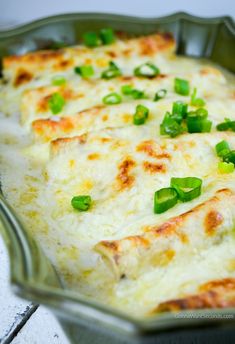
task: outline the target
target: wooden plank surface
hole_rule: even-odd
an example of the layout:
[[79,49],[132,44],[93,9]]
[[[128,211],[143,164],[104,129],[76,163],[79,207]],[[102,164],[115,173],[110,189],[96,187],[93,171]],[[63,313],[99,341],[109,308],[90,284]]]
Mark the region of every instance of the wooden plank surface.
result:
[[36,309],[36,306],[32,305],[32,303],[24,301],[14,296],[10,289],[9,282],[9,261],[6,248],[3,242],[3,240],[0,235],[0,343],[6,343],[10,342],[14,335],[24,324],[31,315]]
[[6,248],[0,234],[0,344],[6,344],[10,343],[19,344],[68,344],[69,342],[66,338],[59,324],[52,314],[44,308],[40,307],[38,308],[30,302],[25,301],[15,296],[10,289],[9,278],[9,260]]
[[68,344],[70,343],[59,324],[55,317],[44,307],[40,306],[36,312],[30,318],[22,329],[10,344]]

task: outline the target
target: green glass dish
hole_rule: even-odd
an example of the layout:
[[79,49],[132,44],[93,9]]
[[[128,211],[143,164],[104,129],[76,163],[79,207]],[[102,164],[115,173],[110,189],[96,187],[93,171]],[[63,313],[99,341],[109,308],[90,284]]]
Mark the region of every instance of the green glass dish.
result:
[[[147,319],[137,320],[105,305],[87,299],[79,294],[64,288],[55,270],[42,251],[39,246],[24,228],[13,209],[9,206],[0,191],[0,230],[7,245],[11,263],[11,286],[15,293],[22,297],[45,305],[55,313],[70,339],[75,343],[98,344],[111,343],[162,343],[186,343],[191,342],[210,343],[235,342],[235,309],[206,310],[189,312],[183,310],[180,317],[172,313],[163,314]],[[82,13],[55,16],[43,19],[5,31],[0,32],[0,61],[4,55],[21,54],[30,51],[52,47],[58,47],[64,44],[69,45],[78,43],[85,31],[97,31],[105,27],[110,27],[118,31],[122,30],[131,35],[141,35],[159,31],[172,32],[176,38],[177,46],[177,53],[182,55],[207,58],[232,72],[235,72],[235,25],[231,17],[205,18],[194,17],[183,12],[160,18],[140,18],[108,14]]]

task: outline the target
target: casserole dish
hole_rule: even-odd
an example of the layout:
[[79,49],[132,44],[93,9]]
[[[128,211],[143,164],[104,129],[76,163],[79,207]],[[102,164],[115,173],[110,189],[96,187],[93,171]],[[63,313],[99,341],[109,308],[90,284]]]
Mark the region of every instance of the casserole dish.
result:
[[[142,321],[133,319],[105,306],[87,300],[73,292],[63,289],[58,277],[49,262],[35,243],[16,218],[13,211],[1,195],[0,210],[4,237],[8,246],[11,259],[12,285],[18,295],[46,305],[55,310],[66,331],[75,342],[107,343],[111,341],[119,343],[131,342],[144,343],[171,342],[174,337],[174,342],[188,342],[190,336],[197,341],[208,343],[211,339],[214,343],[216,338],[219,342],[223,337],[227,343],[231,338],[233,321],[235,314],[234,309],[193,312],[187,315],[187,312],[182,312],[180,318],[171,313],[147,320]],[[64,42],[68,44],[74,44],[84,32],[91,29],[95,30],[105,26],[109,26],[116,30],[124,30],[128,33],[137,35],[150,33],[156,31],[168,31],[173,33],[177,42],[177,52],[183,55],[208,58],[233,72],[235,68],[233,57],[235,53],[235,29],[232,19],[226,18],[202,19],[193,17],[183,13],[179,13],[174,15],[158,19],[142,19],[101,14],[74,14],[43,19],[0,34],[0,55],[21,54],[31,50],[35,50],[49,47],[54,42]],[[196,327],[186,331],[182,331],[182,327]],[[221,325],[215,328],[212,325]],[[202,330],[202,326],[208,326]]]

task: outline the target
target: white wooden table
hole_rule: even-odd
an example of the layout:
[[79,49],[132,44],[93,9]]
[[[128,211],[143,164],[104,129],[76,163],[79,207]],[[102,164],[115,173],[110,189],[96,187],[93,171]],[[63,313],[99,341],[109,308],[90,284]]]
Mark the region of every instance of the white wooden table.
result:
[[13,295],[12,291],[10,290],[9,279],[9,261],[6,248],[0,235],[0,344],[6,344],[10,343],[15,344],[69,344],[69,342],[56,319],[45,307],[33,305],[31,302],[24,301]]

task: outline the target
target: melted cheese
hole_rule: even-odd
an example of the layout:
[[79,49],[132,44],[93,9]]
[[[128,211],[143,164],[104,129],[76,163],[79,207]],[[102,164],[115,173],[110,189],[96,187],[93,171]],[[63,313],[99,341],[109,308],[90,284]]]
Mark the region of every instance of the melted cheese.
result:
[[[117,42],[111,46],[89,49],[82,47],[68,48],[58,52],[41,52],[4,59],[4,75],[9,83],[1,87],[1,108],[4,113],[0,116],[0,154],[1,180],[4,193],[10,202],[18,211],[26,225],[41,244],[69,288],[78,291],[83,295],[109,304],[125,312],[143,317],[167,310],[180,309],[182,303],[187,304],[187,308],[196,308],[199,304],[214,307],[233,304],[234,299],[235,257],[234,253],[235,205],[235,172],[228,174],[220,174],[217,168],[219,159],[216,155],[214,147],[220,140],[226,140],[235,150],[235,136],[233,132],[217,132],[214,126],[228,117],[235,120],[235,102],[233,86],[219,70],[205,63],[172,55],[174,44],[169,35],[154,35],[149,37]],[[195,134],[185,134],[173,139],[159,135],[159,126],[166,111],[171,111],[173,101],[180,100],[190,103],[190,97],[179,96],[174,92],[173,83],[176,76],[189,80],[191,88],[197,87],[198,96],[206,100],[206,104],[213,127],[211,133]],[[156,190],[168,186],[172,177],[197,176],[203,180],[202,196],[186,203],[178,203],[175,207],[160,215],[153,214],[153,195]],[[111,92],[120,92],[120,88],[124,83],[146,92],[148,99],[134,100],[124,96],[121,105],[103,106],[102,97]],[[161,76],[150,80],[132,76],[134,67],[150,60],[161,68]],[[53,92],[60,92],[66,99],[66,105],[58,116],[53,116],[49,110],[47,100]],[[92,198],[92,205],[88,212],[78,212],[71,207],[71,197],[80,194],[89,194]],[[107,81],[99,79],[100,73],[106,68],[110,60],[115,61],[122,70],[124,76]],[[149,107],[150,115],[145,125],[133,126],[133,116],[137,103]],[[90,80],[81,80],[73,71],[74,66],[84,64],[94,64],[96,75]],[[50,85],[54,75],[64,75],[68,83],[60,87]],[[157,91],[163,88],[167,90],[167,96],[156,103],[151,100]],[[208,291],[212,290],[216,297],[212,302],[208,301]],[[190,110],[196,109],[189,105]]]

